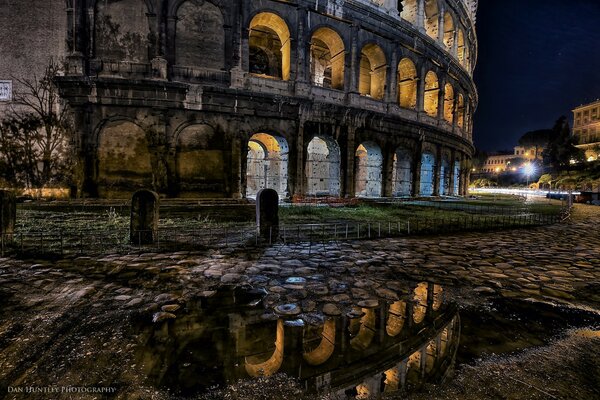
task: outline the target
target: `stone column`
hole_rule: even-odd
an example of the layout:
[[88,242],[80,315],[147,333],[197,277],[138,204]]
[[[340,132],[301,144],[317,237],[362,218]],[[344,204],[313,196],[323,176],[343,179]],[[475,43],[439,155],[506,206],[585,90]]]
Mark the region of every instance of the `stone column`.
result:
[[177,16],[167,16],[166,21],[166,29],[165,36],[166,50],[164,55],[170,65],[176,65],[176,37]]
[[450,163],[449,188],[450,192],[449,194],[453,195],[457,195],[460,193],[456,193],[454,189],[455,187],[455,179],[456,181],[455,170],[456,152],[454,149],[451,152]]
[[400,47],[395,43],[390,63],[388,67],[387,79],[386,102],[398,104],[398,55],[396,49]]
[[439,92],[438,93],[438,112],[437,117],[439,121],[444,121],[444,110],[445,88],[445,79],[442,80],[442,79],[438,77]]
[[422,138],[416,147],[415,152],[413,155],[413,175],[412,196],[415,197],[420,195],[421,168],[423,148],[423,140]]
[[420,67],[420,72],[417,78],[417,99],[416,110],[419,114],[424,112],[424,105],[425,83],[425,77],[427,73],[427,69],[424,67]]
[[346,153],[344,158],[345,162],[344,187],[344,194],[346,198],[351,198],[355,197],[355,150],[356,152],[355,145],[356,147],[355,140],[356,128],[351,125],[348,129],[346,144]]
[[439,145],[437,148],[436,154],[436,164],[435,166],[433,180],[434,178],[434,191],[433,195],[435,196],[439,196],[440,192],[440,181],[442,162],[442,153],[441,148]]
[[420,32],[424,33],[426,32],[425,27],[425,0],[417,0],[417,11],[416,22],[416,26]]
[[298,7],[297,15],[298,21],[297,48],[297,81],[304,83],[308,81],[308,75],[307,70],[309,66],[309,59],[308,55],[310,38],[306,38],[307,30],[308,11],[306,7]]
[[354,93],[358,93],[359,72],[360,60],[360,55],[361,49],[358,48],[358,32],[360,28],[359,25],[353,24],[351,30],[352,28],[351,37],[351,49],[350,78],[349,92]]
[[231,194],[232,198],[236,199],[240,199],[244,197],[245,193],[242,193],[242,140],[237,136],[232,138],[231,149]]
[[307,160],[307,151],[305,151],[306,146],[304,138],[305,138],[305,122],[301,120],[299,123],[296,138],[296,150],[295,154],[290,154],[290,160],[295,166],[295,172],[292,167],[288,172],[289,175],[295,173],[295,187],[292,188],[291,196],[295,195],[302,196],[306,195],[307,187],[307,178],[305,174],[305,168]]
[[440,46],[445,47],[443,41],[445,28],[444,30],[445,10],[444,3],[442,2],[439,6],[438,13],[439,11],[438,20],[438,42],[442,45]]

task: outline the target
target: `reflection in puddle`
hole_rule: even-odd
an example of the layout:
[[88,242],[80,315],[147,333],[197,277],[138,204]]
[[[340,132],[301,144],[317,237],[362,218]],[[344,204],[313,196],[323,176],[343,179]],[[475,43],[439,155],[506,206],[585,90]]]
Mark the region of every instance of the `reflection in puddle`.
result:
[[190,396],[243,379],[282,373],[299,380],[307,392],[332,392],[342,398],[365,398],[386,392],[414,390],[427,382],[441,381],[453,367],[460,335],[459,320],[456,306],[444,300],[443,289],[438,285],[420,283],[408,286],[399,292],[407,294],[397,301],[388,303],[371,301],[362,302],[346,315],[330,317],[315,314],[294,316],[287,319],[267,314],[259,300],[264,293],[240,290],[219,292],[212,296],[189,302],[184,313],[180,314],[177,319],[146,327],[141,331],[144,342],[136,356],[152,382],[176,394]]

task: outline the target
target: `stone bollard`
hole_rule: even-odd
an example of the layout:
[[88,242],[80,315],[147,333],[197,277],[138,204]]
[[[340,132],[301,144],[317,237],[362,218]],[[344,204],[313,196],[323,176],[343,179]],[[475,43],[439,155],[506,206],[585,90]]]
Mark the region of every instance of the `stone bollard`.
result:
[[2,244],[12,241],[16,222],[16,200],[15,196],[12,192],[5,190],[0,190],[0,232]]
[[256,221],[260,236],[271,243],[275,242],[279,234],[279,216],[278,212],[279,204],[279,197],[277,192],[272,189],[262,189],[257,193],[256,202]]
[[138,245],[153,244],[157,239],[158,231],[159,209],[159,195],[153,191],[147,190],[139,190],[133,194],[131,203],[130,224],[130,240],[132,244]]

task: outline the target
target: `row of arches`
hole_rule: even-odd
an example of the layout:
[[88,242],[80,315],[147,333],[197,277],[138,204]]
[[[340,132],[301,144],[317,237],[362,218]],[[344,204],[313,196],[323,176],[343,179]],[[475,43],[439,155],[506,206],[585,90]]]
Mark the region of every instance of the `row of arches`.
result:
[[[443,157],[438,173],[435,154],[423,151],[420,162],[420,186],[418,191],[413,191],[414,172],[414,161],[412,152],[405,148],[400,147],[394,152],[392,172],[392,196],[397,197],[409,197],[413,195],[434,196],[436,172],[439,177],[439,195],[460,195],[460,161],[456,161],[452,167],[448,158]],[[269,188],[276,189],[281,197],[288,197],[287,180],[288,147],[284,138],[264,133],[252,135],[249,143],[248,152],[247,182],[246,195],[253,198],[260,189]],[[315,137],[308,143],[305,170],[306,187],[305,191],[307,195],[337,197],[341,195],[341,154],[339,145],[332,137],[320,135]],[[365,141],[358,145],[355,152],[355,193],[356,197],[375,198],[383,196],[383,178],[384,158],[382,150],[377,144],[371,141]]]
[[[111,192],[130,191],[136,188],[153,187],[161,178],[156,171],[174,170],[179,183],[178,193],[194,193],[220,197],[226,190],[232,154],[223,136],[208,125],[196,124],[185,127],[178,134],[174,150],[175,156],[171,165],[167,165],[159,154],[154,154],[150,149],[156,148],[141,127],[129,121],[122,120],[106,124],[99,134],[97,162],[97,183],[104,191],[101,197],[111,197]],[[384,152],[377,143],[367,140],[357,144],[354,150],[353,195],[358,197],[375,198],[390,194],[384,187],[391,188],[391,195],[397,197],[444,195],[460,195],[461,164],[458,159],[452,164],[446,153],[439,158],[431,151],[427,149],[417,156],[414,150],[401,146],[393,150],[392,154]],[[284,137],[275,133],[260,132],[251,136],[247,142],[245,162],[245,197],[254,197],[260,189],[271,188],[276,190],[282,199],[298,193],[290,193],[290,146]],[[342,184],[344,179],[342,150],[336,139],[326,134],[312,136],[306,145],[303,163],[303,195],[339,197],[348,193],[342,193]]]

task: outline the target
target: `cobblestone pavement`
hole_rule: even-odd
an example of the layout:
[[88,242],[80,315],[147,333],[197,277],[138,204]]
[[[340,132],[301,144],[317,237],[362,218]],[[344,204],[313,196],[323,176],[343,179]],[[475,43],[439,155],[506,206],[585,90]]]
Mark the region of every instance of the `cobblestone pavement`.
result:
[[[85,257],[52,261],[0,258],[0,383],[35,383],[38,376],[66,383],[84,381],[83,375],[95,382],[123,377],[123,370],[114,376],[106,369],[94,367],[95,359],[104,359],[106,366],[118,365],[135,370],[129,358],[112,347],[116,342],[124,348],[133,347],[135,342],[128,341],[126,328],[104,329],[108,326],[126,326],[125,320],[176,318],[179,304],[198,296],[211,296],[216,288],[225,285],[249,284],[267,289],[266,305],[270,307],[286,303],[294,303],[307,313],[323,311],[336,313],[366,299],[392,302],[405,287],[406,281],[430,281],[442,284],[459,302],[476,303],[489,296],[532,298],[600,309],[600,208],[577,205],[572,222],[552,226],[481,234],[475,233],[316,245],[284,246],[246,252],[227,250],[131,255],[108,255],[100,259]],[[65,370],[49,370],[42,374],[44,358],[56,357],[52,365],[72,365],[67,374],[59,377]],[[65,348],[77,349],[76,355],[65,353]],[[138,386],[143,391],[142,382],[129,382]],[[90,337],[89,331],[98,331],[97,335]]]

